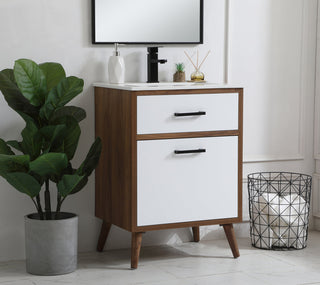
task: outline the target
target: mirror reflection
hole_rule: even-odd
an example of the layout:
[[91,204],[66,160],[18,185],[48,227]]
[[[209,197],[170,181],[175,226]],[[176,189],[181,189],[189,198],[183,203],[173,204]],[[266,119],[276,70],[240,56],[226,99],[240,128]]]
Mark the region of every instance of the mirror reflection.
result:
[[202,4],[202,0],[93,0],[94,7],[93,22],[94,43],[112,43],[116,42],[121,43],[202,43],[202,15],[201,10]]

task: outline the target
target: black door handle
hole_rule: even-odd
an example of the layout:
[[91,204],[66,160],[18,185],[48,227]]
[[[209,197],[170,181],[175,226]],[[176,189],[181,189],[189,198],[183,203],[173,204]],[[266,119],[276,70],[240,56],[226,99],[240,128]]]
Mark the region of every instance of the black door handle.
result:
[[199,116],[206,115],[206,112],[204,111],[197,111],[199,112],[195,112],[179,113],[174,113],[174,116],[178,117],[187,116]]
[[206,152],[206,149],[195,149],[193,150],[175,150],[174,153],[177,154],[183,154],[198,153],[202,153]]

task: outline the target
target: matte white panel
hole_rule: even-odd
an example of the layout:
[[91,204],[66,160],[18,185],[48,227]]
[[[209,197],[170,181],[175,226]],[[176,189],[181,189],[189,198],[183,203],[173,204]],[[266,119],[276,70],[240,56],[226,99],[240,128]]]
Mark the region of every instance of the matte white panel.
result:
[[230,4],[230,37],[229,78],[230,82],[241,82],[244,86],[244,160],[249,161],[262,160],[266,158],[275,159],[282,158],[300,158],[303,150],[302,140],[303,136],[301,127],[303,122],[303,107],[302,96],[306,96],[302,79],[308,77],[307,73],[301,73],[303,69],[303,18],[304,4],[309,1],[297,0],[240,0],[242,1],[232,0]]
[[[314,124],[314,155],[315,159],[320,160],[320,15],[320,5],[318,5],[317,32],[318,30],[317,37],[316,59],[316,84],[315,101],[315,105]],[[320,169],[316,167],[316,172],[319,173]],[[319,203],[318,208],[320,205]]]
[[[138,184],[137,191],[138,213],[137,222],[138,226],[180,222],[236,217],[238,209],[237,204],[238,197],[237,193],[238,171],[238,137],[223,137],[180,139],[144,141],[139,141],[137,146],[138,158]],[[205,153],[193,154],[175,154],[173,150],[198,149],[201,148],[207,149]]]
[[[208,94],[186,95],[168,95],[138,96],[137,103],[137,134],[166,133],[181,132],[202,131],[225,130],[231,130],[238,129],[238,93],[227,93],[225,94]],[[174,113],[194,112],[205,111],[206,115],[202,116],[180,117],[175,117]]]

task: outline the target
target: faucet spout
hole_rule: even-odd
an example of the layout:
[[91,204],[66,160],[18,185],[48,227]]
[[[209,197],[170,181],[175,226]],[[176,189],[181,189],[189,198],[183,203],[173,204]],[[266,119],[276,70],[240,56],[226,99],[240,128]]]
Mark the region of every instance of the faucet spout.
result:
[[167,62],[167,59],[152,59],[151,58],[150,63],[158,63],[163,64]]
[[158,47],[148,47],[147,64],[148,62],[148,78],[147,82],[150,83],[158,83],[158,63],[163,64],[167,62],[167,59],[158,59]]
[[161,59],[157,61],[161,64],[163,64],[167,62],[167,59]]

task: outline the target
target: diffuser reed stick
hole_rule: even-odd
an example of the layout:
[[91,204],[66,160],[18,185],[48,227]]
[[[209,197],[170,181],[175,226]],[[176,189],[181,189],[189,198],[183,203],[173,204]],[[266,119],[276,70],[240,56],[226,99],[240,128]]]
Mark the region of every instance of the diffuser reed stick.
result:
[[[201,65],[197,68],[200,69],[203,63],[204,63],[211,51],[210,49],[200,64]],[[197,64],[197,66],[198,66],[198,65]]]
[[197,48],[197,66],[198,68],[199,58],[199,50]]
[[186,51],[184,51],[185,54],[196,70],[197,70],[197,66],[195,65],[190,57]]
[[197,64],[195,65],[188,53],[185,50],[184,52],[187,57],[191,63],[194,67],[197,72],[201,67],[207,58],[211,51],[211,50],[208,51],[206,55],[201,62],[199,66],[198,62],[199,64],[199,52],[197,49]]

